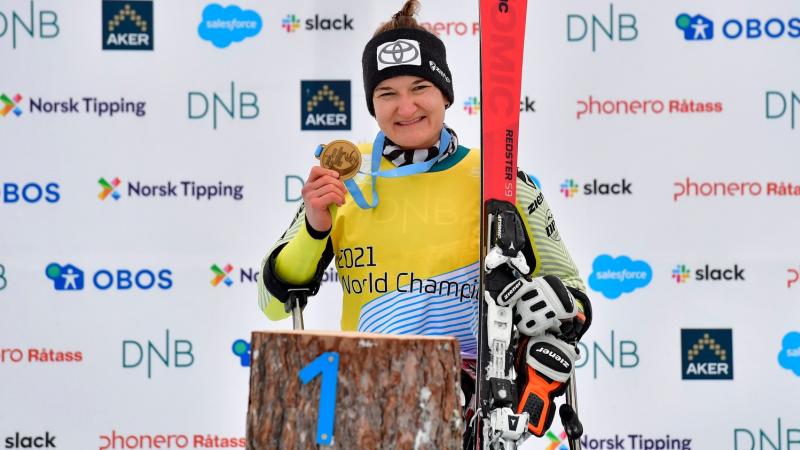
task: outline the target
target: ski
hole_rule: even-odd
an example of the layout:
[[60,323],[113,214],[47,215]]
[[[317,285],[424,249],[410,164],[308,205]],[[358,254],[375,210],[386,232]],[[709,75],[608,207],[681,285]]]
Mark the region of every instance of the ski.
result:
[[476,392],[476,414],[471,439],[467,444],[479,450],[514,450],[527,436],[528,413],[517,414],[516,374],[514,367],[513,305],[503,305],[498,297],[500,290],[516,277],[518,271],[527,273],[527,266],[521,251],[525,242],[525,231],[516,212],[516,193],[519,114],[527,0],[479,0],[480,12],[481,154],[481,199],[480,287]]

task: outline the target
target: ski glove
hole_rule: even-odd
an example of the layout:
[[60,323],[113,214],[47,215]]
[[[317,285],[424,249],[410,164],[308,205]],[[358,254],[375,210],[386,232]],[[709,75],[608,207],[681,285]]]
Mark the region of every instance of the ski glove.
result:
[[518,404],[518,413],[527,412],[529,416],[528,430],[533,434],[540,437],[550,428],[555,412],[554,398],[562,394],[565,389],[578,355],[575,347],[549,334],[538,337],[531,337],[527,343],[525,357],[527,365],[520,373],[519,385],[523,387]]
[[573,296],[557,276],[547,275],[529,280],[524,277],[520,277],[509,284],[503,289],[498,298],[498,303],[507,305],[514,304],[514,322],[519,332],[527,336],[538,337],[548,332],[558,335],[572,331],[578,311]]

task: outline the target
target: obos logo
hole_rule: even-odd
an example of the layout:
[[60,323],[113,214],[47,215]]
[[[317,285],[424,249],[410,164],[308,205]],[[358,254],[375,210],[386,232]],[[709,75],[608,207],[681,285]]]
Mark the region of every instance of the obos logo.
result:
[[103,50],[153,50],[153,1],[129,1],[103,0],[102,6],[103,28],[102,37],[103,41],[102,46]]
[[61,186],[57,183],[53,182],[42,184],[34,182],[23,183],[9,182],[0,183],[2,189],[2,204],[11,204],[24,203],[33,204],[43,202],[52,204],[60,201],[61,197],[59,190]]
[[23,98],[19,93],[18,93],[12,97],[8,97],[4,92],[0,96],[0,103],[2,103],[2,109],[0,109],[0,117],[6,117],[9,113],[13,112],[15,116],[20,117],[23,112],[19,106]]
[[201,38],[211,42],[216,48],[226,48],[233,42],[240,42],[247,38],[255,36],[259,33],[262,27],[262,20],[258,13],[252,10],[242,10],[239,6],[232,5],[224,8],[218,4],[210,4],[203,10],[201,22],[198,28],[198,33]]
[[796,376],[800,377],[800,332],[789,332],[783,337],[781,351],[778,356],[779,365],[783,368],[792,371]]
[[593,263],[593,271],[589,278],[589,286],[594,290],[600,292],[606,297],[613,300],[619,298],[621,294],[632,292],[636,289],[646,287],[652,280],[652,269],[646,261],[635,261],[626,255],[615,258],[605,254],[597,257]]
[[[725,21],[721,28],[722,33],[725,38],[733,40],[743,37],[749,40],[766,38],[775,39],[783,37],[796,38],[800,37],[800,18],[792,17],[787,20],[774,17],[764,21],[758,18],[737,19],[733,18]],[[701,41],[714,40],[714,22],[709,18],[700,14],[692,16],[686,13],[682,13],[677,16],[675,23],[678,29],[682,31],[684,40],[691,41]]]
[[732,329],[681,329],[682,362],[682,379],[687,380],[733,380],[733,362]]
[[[309,18],[305,20],[304,30],[313,31],[317,30],[326,31],[341,31],[354,30],[353,23],[354,19],[345,14],[340,18],[334,18],[322,17],[316,13],[313,18]],[[292,33],[301,28],[301,19],[294,14],[289,13],[281,20],[281,27],[288,33]]]
[[251,347],[250,343],[242,339],[238,339],[232,343],[232,351],[239,361],[240,367],[250,367],[251,363]]
[[[172,271],[168,269],[153,270],[147,269],[134,270],[124,269],[98,269],[91,278],[92,283],[96,289],[103,290],[115,289],[120,290],[129,290],[133,289],[146,290],[154,289],[167,290],[173,286]],[[76,291],[83,290],[85,286],[85,272],[73,264],[66,264],[50,263],[45,269],[45,276],[51,280],[56,291]]]
[[301,80],[301,130],[351,130],[351,80],[328,80],[324,81],[310,80]]

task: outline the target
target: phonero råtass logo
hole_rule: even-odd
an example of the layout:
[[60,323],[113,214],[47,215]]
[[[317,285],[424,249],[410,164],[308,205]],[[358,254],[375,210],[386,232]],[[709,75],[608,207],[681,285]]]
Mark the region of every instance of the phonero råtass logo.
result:
[[646,287],[652,280],[652,270],[648,262],[633,260],[627,256],[621,256],[614,258],[609,255],[605,254],[596,257],[593,263],[593,271],[589,278],[589,286],[594,290],[600,292],[606,297],[612,300],[619,298],[621,294],[632,292],[636,289]]
[[351,130],[351,80],[301,80],[301,130]]
[[481,107],[480,100],[478,97],[472,96],[467,99],[464,103],[464,111],[467,112],[470,116],[479,114]]
[[232,265],[228,264],[221,268],[216,264],[213,264],[210,268],[214,275],[213,279],[211,280],[211,284],[215,287],[222,283],[229,287],[233,284],[233,282],[229,275],[234,269]]
[[732,329],[681,329],[682,367],[682,378],[686,380],[733,380],[733,362]]
[[211,42],[216,48],[225,48],[234,42],[240,42],[247,38],[256,36],[262,30],[262,20],[259,14],[252,10],[243,10],[235,5],[224,7],[215,3],[206,6],[203,11],[201,22],[198,27],[198,33],[201,38]]
[[114,200],[118,200],[121,196],[117,189],[121,182],[118,177],[113,178],[110,183],[104,178],[101,177],[98,181],[98,183],[101,187],[101,191],[98,195],[100,200],[104,200],[110,195]]
[[153,1],[133,0],[129,1],[103,0],[102,5],[102,46],[103,50],[153,50]]
[[778,357],[779,364],[783,368],[792,371],[796,376],[800,377],[800,332],[789,332],[784,337],[782,341],[782,347]]
[[0,116],[3,117],[7,116],[9,113],[13,112],[17,117],[21,116],[23,112],[19,105],[22,101],[23,97],[18,93],[12,97],[8,97],[4,92],[0,96]]

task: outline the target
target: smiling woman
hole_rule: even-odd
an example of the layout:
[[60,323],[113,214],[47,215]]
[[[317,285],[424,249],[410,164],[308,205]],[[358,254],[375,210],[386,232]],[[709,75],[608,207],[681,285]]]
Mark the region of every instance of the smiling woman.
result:
[[[386,23],[379,28],[363,49],[362,66],[366,105],[381,130],[373,144],[358,148],[369,164],[361,164],[361,176],[343,181],[337,171],[313,166],[302,190],[303,204],[288,229],[262,260],[262,281],[259,285],[259,303],[268,316],[284,307],[270,299],[288,300],[290,290],[303,289],[316,294],[329,263],[334,262],[343,291],[342,329],[395,334],[457,337],[466,369],[462,384],[467,402],[464,419],[470,419],[471,377],[477,350],[480,210],[480,152],[460,145],[456,132],[445,124],[445,112],[454,100],[453,80],[443,42],[416,22],[417,0],[410,0]],[[549,344],[563,361],[574,358],[565,344],[542,331],[568,327],[573,339],[581,335],[590,322],[590,307],[585,288],[557,230],[550,209],[539,188],[521,171],[516,178],[520,219],[528,239],[522,251],[529,270],[518,275],[526,280],[526,304],[533,312],[517,311],[517,321],[524,320],[523,330],[537,330],[531,341]],[[531,418],[533,432],[543,432],[553,415]],[[520,366],[518,373],[533,373],[532,380],[544,372]],[[540,364],[521,357],[521,366]],[[549,402],[558,389],[553,390],[542,401]],[[527,286],[537,286],[533,293]]]

